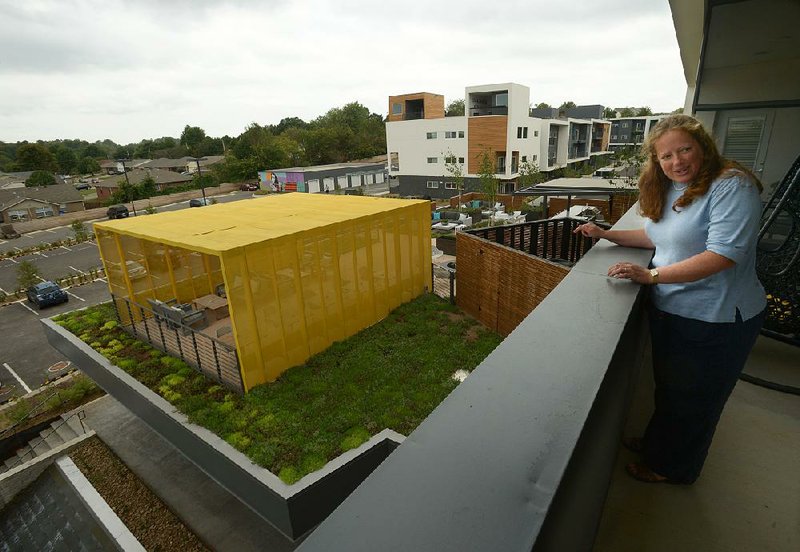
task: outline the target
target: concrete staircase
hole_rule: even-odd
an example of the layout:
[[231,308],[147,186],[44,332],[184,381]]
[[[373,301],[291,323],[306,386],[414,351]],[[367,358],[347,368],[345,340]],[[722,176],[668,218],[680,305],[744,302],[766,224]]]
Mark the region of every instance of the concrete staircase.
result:
[[60,418],[51,423],[50,427],[41,431],[39,435],[17,451],[15,456],[5,460],[4,464],[0,464],[0,474],[27,462],[79,437],[88,432],[88,428],[83,424],[84,412],[81,410],[67,414],[62,414]]

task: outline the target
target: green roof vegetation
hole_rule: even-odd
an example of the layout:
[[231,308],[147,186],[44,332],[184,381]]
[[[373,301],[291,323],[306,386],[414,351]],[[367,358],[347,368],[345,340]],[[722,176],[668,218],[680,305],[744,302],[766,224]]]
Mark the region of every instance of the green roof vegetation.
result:
[[456,307],[431,294],[426,294],[398,308],[382,321],[310,358],[306,363],[288,370],[275,382],[258,386],[242,397],[209,380],[179,359],[167,355],[132,337],[119,327],[110,303],[62,315],[56,321],[141,382],[173,404],[193,422],[212,431],[249,457],[253,462],[266,468],[289,484],[318,469],[340,454],[358,446],[387,427],[407,436],[459,383],[451,376],[458,370],[472,371],[503,339],[463,313]]

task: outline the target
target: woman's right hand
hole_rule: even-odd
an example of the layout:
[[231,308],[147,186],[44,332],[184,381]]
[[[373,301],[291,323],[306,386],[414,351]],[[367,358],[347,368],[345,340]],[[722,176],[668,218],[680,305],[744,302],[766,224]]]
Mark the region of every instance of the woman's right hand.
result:
[[579,233],[585,237],[598,238],[604,238],[607,231],[601,228],[595,224],[591,222],[586,223],[581,225],[576,228],[573,233],[577,234]]

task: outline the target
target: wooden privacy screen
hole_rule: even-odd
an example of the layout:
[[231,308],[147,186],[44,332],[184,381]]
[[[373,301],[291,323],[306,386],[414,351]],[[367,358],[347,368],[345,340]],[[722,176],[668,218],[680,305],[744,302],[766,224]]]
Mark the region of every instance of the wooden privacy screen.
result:
[[567,267],[461,232],[457,232],[457,270],[458,290],[456,301],[458,306],[486,326],[504,336],[508,335],[561,281],[569,271]]

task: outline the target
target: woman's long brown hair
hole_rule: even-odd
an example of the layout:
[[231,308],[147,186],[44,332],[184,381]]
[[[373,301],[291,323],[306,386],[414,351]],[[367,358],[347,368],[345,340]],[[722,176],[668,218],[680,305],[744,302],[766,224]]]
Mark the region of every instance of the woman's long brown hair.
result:
[[639,210],[642,215],[656,222],[661,219],[670,181],[661,168],[655,149],[655,142],[669,131],[678,130],[686,133],[699,143],[702,152],[703,160],[698,175],[688,186],[682,195],[672,205],[673,210],[687,207],[697,198],[706,194],[712,182],[726,171],[735,170],[746,174],[762,191],[762,185],[756,176],[748,169],[737,162],[726,159],[720,155],[713,139],[698,120],[690,116],[677,114],[669,116],[659,122],[648,135],[642,147],[642,152],[645,159],[644,166],[639,178]]

